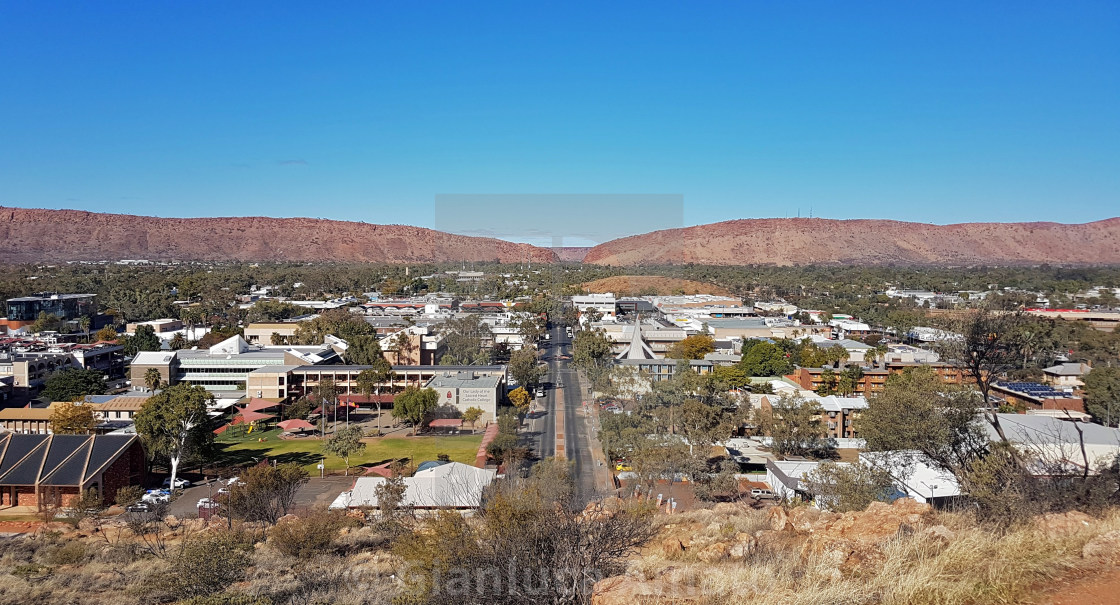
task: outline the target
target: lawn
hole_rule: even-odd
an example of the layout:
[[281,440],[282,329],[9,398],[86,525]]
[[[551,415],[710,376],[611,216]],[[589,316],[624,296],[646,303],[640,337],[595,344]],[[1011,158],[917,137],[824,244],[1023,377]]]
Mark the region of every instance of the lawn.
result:
[[[217,437],[215,441],[219,451],[219,466],[240,466],[253,463],[266,458],[283,463],[294,462],[302,465],[313,475],[318,473],[316,466],[323,458],[320,440],[315,438],[291,439],[279,439],[280,429],[274,429],[245,435],[230,435],[228,431]],[[415,463],[436,459],[439,454],[447,454],[452,461],[473,464],[482,438],[481,434],[471,435],[370,438],[366,442],[365,451],[350,458],[351,467],[371,463],[378,463],[401,458],[409,458]],[[343,459],[327,455],[326,460],[326,471],[342,471],[345,467]]]

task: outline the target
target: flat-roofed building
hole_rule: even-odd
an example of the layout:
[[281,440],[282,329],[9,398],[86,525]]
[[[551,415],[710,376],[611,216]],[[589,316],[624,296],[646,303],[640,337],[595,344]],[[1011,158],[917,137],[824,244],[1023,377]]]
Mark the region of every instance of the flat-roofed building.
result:
[[497,407],[504,394],[504,377],[495,375],[477,374],[471,370],[454,371],[434,376],[424,387],[433,389],[439,394],[439,406],[443,408],[452,407],[460,414],[473,406],[484,411],[480,422],[487,423],[495,420],[497,416]]
[[30,408],[20,407],[0,409],[0,425],[5,431],[18,434],[50,434],[50,420],[51,408]]
[[256,322],[248,324],[244,330],[244,338],[249,344],[270,345],[286,344],[291,342],[299,326],[300,321],[278,321],[276,322]]

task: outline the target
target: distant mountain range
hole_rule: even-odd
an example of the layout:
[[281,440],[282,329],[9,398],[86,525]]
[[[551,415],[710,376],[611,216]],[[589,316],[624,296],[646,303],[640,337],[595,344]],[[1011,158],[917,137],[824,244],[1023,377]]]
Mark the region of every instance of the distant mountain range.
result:
[[495,239],[463,236],[418,227],[302,218],[271,218],[257,217],[176,219],[60,210],[0,208],[0,262],[16,263],[49,261],[142,259],[153,260],[382,262],[393,263],[459,261],[552,262],[557,259],[552,250]]
[[720,265],[757,264],[787,265],[804,264],[920,265],[1027,264],[1120,264],[1120,217],[1085,224],[1031,223],[970,223],[939,225],[882,220],[787,219],[738,220],[649,233],[609,241],[591,249],[582,262],[618,266],[690,263]]
[[564,248],[557,251],[495,239],[463,236],[417,227],[315,219],[250,217],[175,219],[72,211],[0,207],[0,263],[136,259],[159,260],[194,260],[372,262],[396,263],[470,261],[532,262],[579,261],[603,265],[626,266],[691,263],[720,265],[767,264],[969,265],[974,264],[1120,264],[1120,217],[1083,224],[1033,223],[967,223],[943,226],[882,220],[781,219],[746,219],[649,233],[613,240],[591,248]]

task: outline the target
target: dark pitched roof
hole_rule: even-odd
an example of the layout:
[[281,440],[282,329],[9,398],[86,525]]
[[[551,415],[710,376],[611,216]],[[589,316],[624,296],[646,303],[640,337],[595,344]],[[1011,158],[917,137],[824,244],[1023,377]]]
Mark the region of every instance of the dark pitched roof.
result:
[[83,486],[118,458],[138,439],[135,435],[54,435],[13,434],[0,437],[0,485],[25,485]]

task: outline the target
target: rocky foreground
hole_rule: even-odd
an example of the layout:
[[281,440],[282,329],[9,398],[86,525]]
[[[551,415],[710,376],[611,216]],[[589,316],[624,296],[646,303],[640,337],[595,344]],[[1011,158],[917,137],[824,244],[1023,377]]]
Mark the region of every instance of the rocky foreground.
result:
[[1120,564],[1120,515],[1101,520],[1077,512],[1039,517],[1032,524],[1006,532],[978,528],[962,515],[940,514],[908,498],[889,505],[877,502],[865,511],[840,514],[823,512],[812,507],[770,508],[766,513],[730,504],[717,505],[714,510],[691,513],[664,525],[659,536],[642,554],[631,561],[627,574],[602,580],[595,585],[594,605],[675,605],[709,603],[919,603],[1047,602],[1038,588],[1064,575],[1113,569]]

